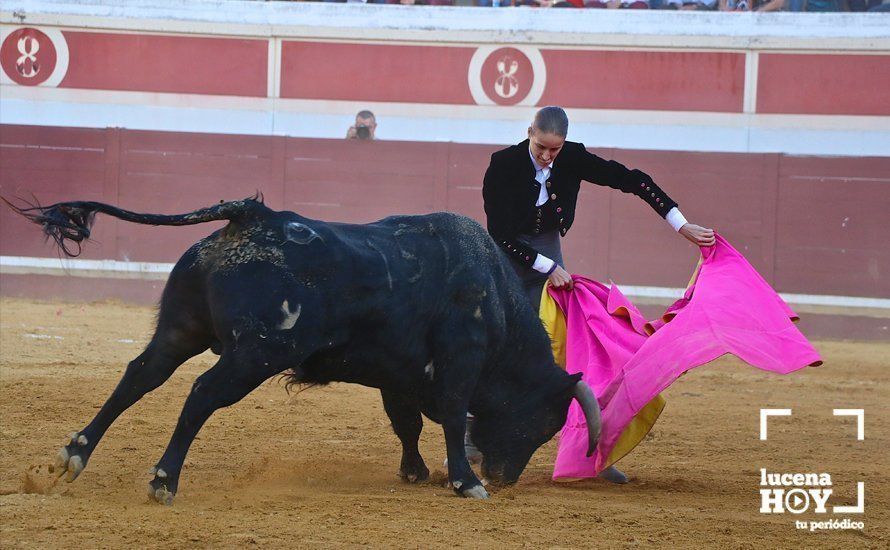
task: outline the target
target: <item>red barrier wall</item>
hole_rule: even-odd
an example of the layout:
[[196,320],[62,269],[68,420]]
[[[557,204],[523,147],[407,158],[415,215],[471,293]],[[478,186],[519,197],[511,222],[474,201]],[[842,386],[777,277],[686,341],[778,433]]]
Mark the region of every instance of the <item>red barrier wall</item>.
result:
[[[0,194],[6,197],[36,197],[43,203],[77,199],[102,200],[136,210],[169,213],[188,211],[219,200],[241,198],[261,191],[272,208],[295,210],[306,216],[327,220],[367,222],[392,214],[451,210],[483,221],[481,179],[494,146],[443,143],[363,142],[259,136],[220,135],[2,125],[0,129]],[[595,152],[649,172],[678,201],[689,220],[714,227],[734,243],[780,292],[876,297],[890,297],[890,251],[885,242],[890,229],[890,158],[846,158],[800,157],[781,155],[606,150]],[[564,245],[571,270],[628,285],[685,286],[697,252],[636,198],[587,184],[582,191],[577,220]],[[215,227],[156,228],[127,224],[103,216],[97,223],[93,242],[85,244],[83,258],[172,262],[193,242]],[[36,229],[4,208],[0,210],[0,255],[53,257],[57,254]]]
[[543,50],[543,55],[548,68],[548,79],[572,85],[549,86],[540,101],[540,105],[558,105],[573,108],[628,109],[738,112],[742,112],[745,71],[745,57],[743,53],[720,52],[608,51]]
[[[269,57],[274,49],[266,36],[243,38],[123,32],[98,32],[66,28],[54,35],[48,27],[23,26],[12,31],[0,47],[0,66],[11,82],[25,87],[43,84],[58,70],[59,81],[52,84],[63,89],[158,92],[250,98],[273,97],[308,100],[333,100],[452,105],[499,104],[560,105],[575,109],[606,109],[740,113],[744,110],[746,84],[751,84],[750,113],[787,114],[888,116],[890,107],[884,92],[890,84],[890,55],[875,45],[876,52],[756,52],[756,69],[746,75],[746,52],[731,48],[721,51],[692,46],[687,50],[667,50],[641,44],[638,49],[538,45],[485,47],[475,44],[329,42],[324,40],[280,39],[280,56]],[[34,41],[27,46],[37,48],[33,56],[23,56],[17,45],[20,38]],[[59,56],[65,57],[64,67],[56,67]],[[29,79],[19,73],[36,71]],[[481,53],[479,66],[472,62]],[[540,91],[529,94],[539,84]]]
[[[82,62],[59,83],[61,87],[91,89],[189,93],[257,97],[265,97],[267,90],[267,44],[265,40],[206,37],[122,34],[116,33],[71,32],[65,34],[70,56]],[[226,78],[231,73],[239,74],[239,78]]]
[[890,86],[890,65],[886,56],[876,55],[838,55],[816,54],[765,53],[760,56],[757,100],[759,113],[823,114],[830,115],[890,115],[890,102],[885,92],[874,93],[878,90],[886,91]]

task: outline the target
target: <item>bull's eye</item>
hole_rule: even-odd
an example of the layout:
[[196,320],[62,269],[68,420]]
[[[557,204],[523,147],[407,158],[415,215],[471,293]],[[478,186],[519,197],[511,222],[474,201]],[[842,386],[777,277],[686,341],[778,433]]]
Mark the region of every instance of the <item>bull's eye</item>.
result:
[[316,239],[323,240],[317,232],[304,224],[297,222],[289,222],[285,224],[284,231],[286,239],[300,245],[305,245]]

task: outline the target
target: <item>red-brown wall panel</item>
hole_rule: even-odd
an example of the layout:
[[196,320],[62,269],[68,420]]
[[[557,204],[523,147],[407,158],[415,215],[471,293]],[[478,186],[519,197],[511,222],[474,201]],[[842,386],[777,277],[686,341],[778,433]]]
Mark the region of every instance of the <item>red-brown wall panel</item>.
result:
[[449,144],[445,170],[447,177],[447,196],[445,204],[445,210],[467,215],[484,223],[485,217],[482,196],[482,187],[485,170],[488,165],[492,153],[504,147],[489,145],[458,144],[453,143]]
[[796,292],[819,294],[862,295],[864,289],[871,289],[871,295],[890,297],[890,247],[887,243],[890,228],[890,159],[872,158],[840,159],[797,157],[783,157],[780,164],[778,206],[776,229],[776,286]]
[[[773,220],[764,211],[764,197],[770,192],[776,176],[769,173],[771,155],[720,153],[698,153],[663,151],[614,151],[621,163],[648,172],[677,203],[690,222],[713,228],[738,246],[755,267],[768,278],[772,273],[773,250],[769,243]],[[691,244],[681,238],[644,203],[635,197],[618,193],[609,193],[611,226],[608,276],[617,280],[649,285],[683,286],[690,276],[689,257],[695,258],[698,253]]]
[[[117,202],[126,208],[143,211],[169,213],[186,212],[224,200],[232,200],[246,197],[271,186],[271,143],[278,138],[259,136],[215,135],[127,131],[122,134],[120,158],[120,187]],[[119,224],[118,245],[121,258],[148,261],[173,261],[194,242],[222,226],[222,222],[195,226],[150,228],[126,223]]]
[[785,54],[762,53],[759,57],[757,89],[757,111],[763,113],[846,115],[890,115],[890,99],[887,92],[890,88],[890,55],[875,55]]
[[268,40],[246,39],[65,31],[64,35],[69,49],[70,65],[60,87],[111,90],[205,94],[239,96],[266,97],[268,83]]
[[408,102],[419,103],[472,104],[473,100],[467,84],[467,71],[474,49],[455,47],[321,43],[317,42],[283,41],[282,46],[282,59],[281,96],[287,98]]
[[284,196],[284,208],[296,211],[303,215],[335,221],[367,223],[394,214],[428,213],[437,210],[432,182],[436,152],[435,144],[383,142],[330,141],[288,138]]
[[[69,128],[53,128],[30,126],[0,125],[0,195],[14,202],[39,200],[42,205],[69,200],[103,200],[104,188],[106,130]],[[39,229],[13,213],[3,205],[0,209],[0,247],[3,255],[23,255],[56,256],[56,247],[47,243]],[[113,238],[109,244],[109,232],[98,229],[94,234],[97,246],[86,246],[84,258],[114,257],[115,253]]]
[[546,63],[548,85],[539,103],[543,105],[557,105],[576,108],[670,110],[741,112],[743,103],[745,62],[745,54],[725,52],[594,51],[574,50],[544,50],[543,55]]

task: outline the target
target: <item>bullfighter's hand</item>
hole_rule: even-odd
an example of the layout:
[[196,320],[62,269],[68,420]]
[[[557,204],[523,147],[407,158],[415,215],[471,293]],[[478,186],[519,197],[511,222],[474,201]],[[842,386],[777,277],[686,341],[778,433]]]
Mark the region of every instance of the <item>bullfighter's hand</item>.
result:
[[715,245],[715,234],[713,229],[706,228],[690,223],[686,223],[680,228],[679,233],[696,246],[704,246],[709,247]]
[[556,288],[564,288],[571,290],[573,286],[573,280],[568,272],[560,266],[557,265],[556,269],[548,277],[552,286]]

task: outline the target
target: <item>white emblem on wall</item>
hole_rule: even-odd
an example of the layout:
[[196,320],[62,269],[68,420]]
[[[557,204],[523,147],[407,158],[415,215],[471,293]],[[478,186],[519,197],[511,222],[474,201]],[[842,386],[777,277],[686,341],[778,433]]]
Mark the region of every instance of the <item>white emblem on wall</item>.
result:
[[472,56],[468,69],[468,84],[474,101],[481,105],[510,105],[535,106],[542,96],[546,85],[546,69],[543,57],[537,48],[530,46],[514,46],[480,46]]
[[57,87],[67,73],[69,62],[69,51],[63,33],[57,28],[2,25],[0,31],[0,83],[7,85],[36,86]]
[[499,75],[495,83],[495,91],[501,98],[512,98],[518,92],[519,84],[515,76],[518,71],[519,65],[518,61],[509,56],[505,56],[498,60],[497,65]]
[[16,66],[17,72],[26,78],[32,78],[38,74],[40,66],[35,55],[39,52],[40,46],[38,39],[28,36],[19,39],[17,44],[19,53],[22,54],[16,61]]

